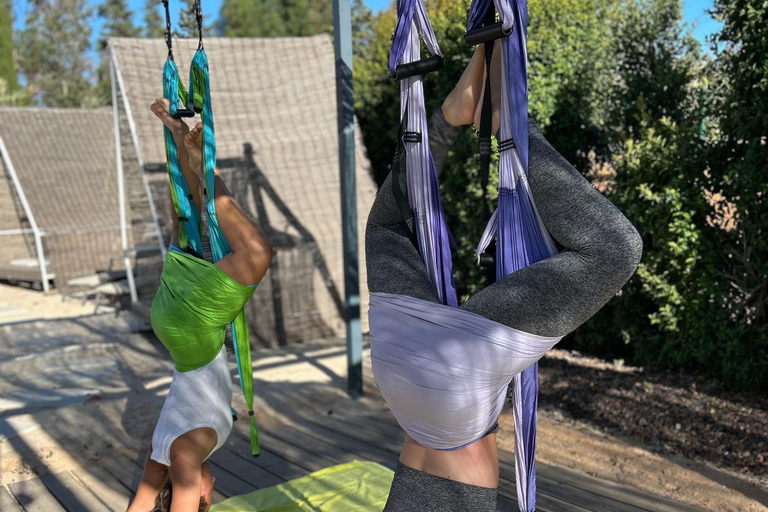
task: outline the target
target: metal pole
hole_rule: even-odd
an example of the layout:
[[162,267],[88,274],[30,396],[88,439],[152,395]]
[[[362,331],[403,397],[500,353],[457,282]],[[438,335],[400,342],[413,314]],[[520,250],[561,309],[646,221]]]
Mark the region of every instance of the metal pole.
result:
[[4,162],[9,173],[31,227],[34,237],[39,267],[40,268],[43,291],[48,293],[49,289],[48,276],[43,250],[41,233],[28,202],[26,196],[2,138],[0,136],[0,150]]
[[128,244],[126,220],[126,207],[122,158],[120,130],[117,85],[113,52],[110,47],[110,71],[112,95],[114,140],[115,144],[116,164],[118,187],[118,196],[121,242],[123,253],[123,258],[130,295],[132,304],[138,302],[137,292],[131,263],[128,248]]
[[356,214],[356,191],[354,145],[354,106],[352,72],[352,46],[351,9],[349,0],[333,0],[333,20],[337,99],[337,111],[339,146],[341,208],[343,239],[343,249],[346,339],[348,366],[348,392],[354,399],[363,395],[362,368],[362,338],[360,316],[357,221]]
[[[155,206],[152,193],[149,185],[143,160],[141,154],[136,127],[133,119],[131,107],[126,95],[123,93],[123,104],[128,122],[138,162],[141,172],[142,180],[148,200],[150,212],[155,226],[158,245],[163,261],[167,253],[167,249],[164,242],[157,212]],[[113,51],[112,56],[114,76],[121,91],[126,91],[125,86]]]

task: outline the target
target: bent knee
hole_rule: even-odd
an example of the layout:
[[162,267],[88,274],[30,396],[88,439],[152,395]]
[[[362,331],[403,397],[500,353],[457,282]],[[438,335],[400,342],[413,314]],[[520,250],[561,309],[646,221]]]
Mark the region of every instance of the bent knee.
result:
[[620,224],[615,226],[605,237],[602,241],[601,256],[597,262],[602,269],[611,273],[616,281],[619,289],[630,279],[637,269],[642,257],[643,249],[643,241],[637,230],[627,219]]

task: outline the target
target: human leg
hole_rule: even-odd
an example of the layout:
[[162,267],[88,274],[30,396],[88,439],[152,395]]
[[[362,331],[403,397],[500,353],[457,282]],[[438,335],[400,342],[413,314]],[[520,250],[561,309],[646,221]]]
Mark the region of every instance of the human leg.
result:
[[[258,283],[267,271],[272,258],[272,247],[265,235],[258,226],[249,219],[240,205],[228,190],[216,171],[214,197],[217,218],[222,231],[232,251],[215,263],[228,275],[243,285],[252,285]],[[184,138],[184,145],[189,157],[189,167],[198,174],[202,174],[202,125],[198,123]]]

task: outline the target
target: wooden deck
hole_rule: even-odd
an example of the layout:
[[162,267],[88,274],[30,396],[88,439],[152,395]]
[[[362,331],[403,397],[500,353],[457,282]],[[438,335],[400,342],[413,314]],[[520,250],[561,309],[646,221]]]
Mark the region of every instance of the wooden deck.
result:
[[[251,457],[248,438],[238,427],[225,445],[210,458],[212,473],[216,478],[215,501],[269,487],[330,466],[354,460],[371,460],[393,469],[396,465],[403,434],[391,415],[347,414],[305,415],[301,421],[260,428],[262,451],[259,457]],[[4,512],[123,512],[127,507],[141,475],[144,458],[125,458],[110,459],[101,464],[15,483],[0,488],[0,509]],[[538,512],[697,512],[694,508],[608,482],[595,479],[561,468],[539,464],[537,506]],[[507,451],[500,451],[500,476],[498,511],[518,512],[514,479],[514,454]]]
[[[154,423],[164,400],[173,367],[164,348],[150,336],[132,334],[131,323],[109,315],[65,319],[21,320],[0,325],[0,466],[0,512],[124,512],[139,481]],[[344,393],[346,364],[344,342],[331,341],[316,344],[255,351],[254,356],[256,407],[262,450],[260,457],[251,457],[246,421],[237,421],[229,441],[209,459],[216,479],[214,501],[279,484],[334,465],[358,459],[372,461],[394,469],[404,435],[385,405],[372,379],[369,358],[365,358],[365,398],[353,401]],[[538,464],[538,512],[693,512],[697,509],[610,482],[588,477],[574,471]],[[498,511],[517,512],[513,453],[501,450]],[[236,407],[242,408],[242,396],[237,392]]]

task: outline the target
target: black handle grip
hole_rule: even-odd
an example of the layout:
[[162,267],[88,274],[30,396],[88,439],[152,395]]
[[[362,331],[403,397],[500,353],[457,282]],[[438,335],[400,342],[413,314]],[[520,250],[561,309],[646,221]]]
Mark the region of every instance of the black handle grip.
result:
[[190,118],[195,116],[195,112],[193,110],[185,109],[177,109],[176,113],[172,117],[176,119],[183,118]]
[[443,57],[438,55],[408,63],[398,65],[392,78],[398,81],[414,76],[424,74],[442,69],[443,65]]
[[513,26],[506,30],[503,27],[502,22],[498,22],[468,31],[465,35],[465,42],[469,45],[473,46],[485,43],[494,40],[509,36],[513,30]]
[[482,267],[496,267],[495,255],[486,252],[481,254],[479,260],[479,265]]

